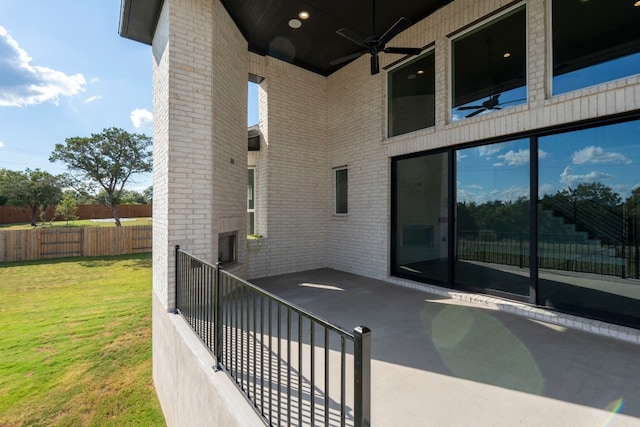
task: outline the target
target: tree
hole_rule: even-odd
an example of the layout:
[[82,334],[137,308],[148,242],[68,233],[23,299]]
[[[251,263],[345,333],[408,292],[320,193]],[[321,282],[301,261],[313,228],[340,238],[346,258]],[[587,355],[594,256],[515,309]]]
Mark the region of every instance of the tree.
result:
[[78,219],[77,212],[77,204],[76,200],[75,195],[72,191],[66,191],[61,200],[56,207],[56,215],[59,215],[67,221],[67,225],[70,220]]
[[148,204],[152,204],[153,200],[153,186],[148,186],[143,192],[146,202],[144,203]]
[[61,176],[55,176],[45,171],[38,169],[33,170],[27,169],[23,172],[19,171],[5,170],[0,170],[0,191],[7,200],[7,205],[22,208],[28,209],[32,226],[36,226],[37,214],[39,210],[43,216],[49,206],[57,203],[61,199],[63,181]]
[[105,128],[101,133],[93,134],[89,137],[77,137],[67,138],[64,144],[57,144],[49,159],[51,161],[61,161],[67,164],[70,185],[82,195],[90,197],[111,209],[116,225],[121,226],[117,208],[125,186],[133,174],[152,171],[152,154],[149,148],[152,143],[152,139],[144,134],[131,134],[119,128]]
[[124,190],[121,199],[121,204],[145,204],[147,203],[144,195],[138,191],[130,190]]

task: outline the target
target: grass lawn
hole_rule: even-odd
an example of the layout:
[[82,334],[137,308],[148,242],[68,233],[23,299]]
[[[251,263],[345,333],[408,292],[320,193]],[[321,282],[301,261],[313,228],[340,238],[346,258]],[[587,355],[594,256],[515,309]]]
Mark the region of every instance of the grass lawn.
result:
[[[43,222],[37,222],[37,228],[77,227],[114,227],[115,225],[113,219],[107,220],[98,220],[84,219],[86,220],[64,221],[56,221],[41,223]],[[121,218],[121,226],[129,226],[152,225],[152,219],[148,217],[141,218]],[[0,224],[0,230],[26,230],[35,228],[28,223],[21,223],[17,224]]]
[[93,258],[69,258],[0,264],[0,413],[0,426],[156,426],[165,424],[152,382],[151,347],[151,253],[121,256]]

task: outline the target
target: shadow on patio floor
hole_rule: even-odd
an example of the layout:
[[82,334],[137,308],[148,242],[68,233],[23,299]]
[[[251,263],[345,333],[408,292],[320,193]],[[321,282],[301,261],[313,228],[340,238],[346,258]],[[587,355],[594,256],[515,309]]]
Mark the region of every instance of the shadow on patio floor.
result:
[[348,330],[363,324],[372,330],[372,419],[374,425],[385,426],[640,426],[640,346],[469,304],[363,277],[329,269],[321,269],[254,280],[255,284]]

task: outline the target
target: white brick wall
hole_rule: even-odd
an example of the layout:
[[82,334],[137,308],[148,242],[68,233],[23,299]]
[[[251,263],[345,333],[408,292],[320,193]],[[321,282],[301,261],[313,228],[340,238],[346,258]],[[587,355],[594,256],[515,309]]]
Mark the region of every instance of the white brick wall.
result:
[[[636,76],[555,97],[548,97],[547,0],[528,0],[528,104],[457,122],[450,123],[450,41],[446,36],[511,3],[507,0],[460,0],[443,8],[398,36],[393,45],[420,46],[435,42],[436,68],[436,126],[390,139],[386,138],[386,72],[371,77],[367,55],[325,78],[273,58],[246,53],[246,45],[225,13],[217,13],[218,3],[170,0],[171,12],[168,27],[172,37],[167,50],[172,66],[157,60],[156,94],[159,104],[170,102],[169,114],[156,106],[156,118],[168,117],[166,126],[158,119],[156,139],[156,197],[169,191],[167,205],[160,201],[154,207],[154,223],[166,226],[157,230],[157,241],[166,233],[169,242],[155,242],[162,253],[154,259],[168,266],[166,278],[159,271],[157,280],[170,281],[171,257],[165,258],[176,242],[208,259],[215,260],[218,233],[237,228],[244,237],[246,218],[246,84],[248,72],[265,78],[260,88],[260,125],[264,138],[261,151],[256,156],[256,232],[264,236],[260,248],[253,241],[250,252],[241,241],[239,274],[257,277],[326,266],[379,278],[388,278],[390,203],[390,157],[634,110],[640,107],[640,78]],[[345,217],[333,217],[332,168],[347,164],[349,171],[349,214]],[[172,149],[166,154],[158,140],[170,139]],[[387,65],[399,56],[382,54],[382,65]]]
[[[436,127],[385,140],[386,106],[386,80],[384,71],[376,76],[369,76],[368,63],[369,59],[366,55],[329,77],[327,87],[327,169],[342,164],[349,164],[349,213],[347,218],[332,218],[329,222],[327,249],[327,265],[334,268],[387,280],[389,267],[390,177],[390,157],[438,148],[567,123],[640,109],[640,77],[635,76],[552,98],[548,97],[547,25],[546,0],[527,0],[529,67],[528,77],[529,103],[483,116],[450,123],[450,43],[447,35],[510,3],[506,0],[459,0],[437,11],[430,17],[416,24],[393,40],[393,45],[420,46],[435,42],[436,68]],[[381,64],[385,65],[398,58],[393,55],[381,55]]]
[[[238,230],[240,237],[246,233],[246,114],[247,84],[246,42],[218,1],[190,0],[170,0],[165,2],[154,40],[154,183],[157,199],[154,205],[154,290],[169,310],[174,307],[173,280],[174,257],[173,252],[175,244],[207,261],[217,262],[217,233]],[[243,246],[238,258],[244,259]]]
[[260,86],[260,127],[264,138],[256,167],[256,233],[263,235],[262,245],[258,248],[255,242],[251,242],[249,277],[266,276],[326,266],[327,219],[330,177],[326,170],[326,79],[307,71],[273,58],[250,55],[251,72],[266,79]]

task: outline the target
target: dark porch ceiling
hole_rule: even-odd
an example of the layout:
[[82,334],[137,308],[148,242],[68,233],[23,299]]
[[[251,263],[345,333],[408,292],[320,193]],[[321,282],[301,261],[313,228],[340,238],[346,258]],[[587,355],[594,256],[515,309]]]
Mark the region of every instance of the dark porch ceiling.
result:
[[[361,47],[335,33],[343,27],[363,36],[381,35],[402,16],[416,23],[453,0],[255,0],[220,0],[248,42],[249,50],[258,54],[272,56],[325,76],[330,74],[346,64],[331,66],[330,61],[361,51]],[[120,34],[124,37],[150,44],[163,0],[122,0]],[[292,28],[288,22],[296,18],[302,25],[298,28]],[[309,13],[309,19],[300,19],[299,14],[302,10]],[[402,55],[383,53],[400,59]],[[373,18],[373,7],[375,3],[375,30]],[[391,41],[387,46],[397,46]]]

